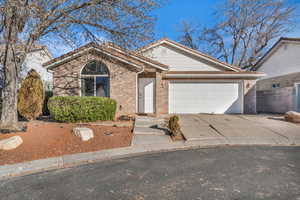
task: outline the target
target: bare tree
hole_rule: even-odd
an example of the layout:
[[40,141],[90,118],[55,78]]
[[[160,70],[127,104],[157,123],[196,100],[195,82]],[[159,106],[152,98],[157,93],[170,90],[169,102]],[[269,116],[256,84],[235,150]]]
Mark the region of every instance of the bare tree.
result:
[[182,34],[179,38],[179,42],[183,44],[184,45],[196,50],[199,49],[200,45],[199,44],[199,40],[197,39],[197,35],[199,31],[198,32],[198,27],[189,22],[185,21],[182,21],[180,25],[179,30]]
[[138,45],[147,41],[152,38],[152,30],[155,19],[151,14],[151,11],[161,4],[157,0],[0,0],[0,18],[1,22],[0,31],[0,36],[1,42],[5,47],[1,56],[1,61],[4,73],[4,85],[2,93],[2,104],[1,129],[12,130],[19,130],[20,126],[18,122],[17,111],[17,90],[18,76],[21,70],[22,64],[27,55],[32,49],[37,42],[61,39],[74,44],[83,38],[88,41],[92,40],[97,41],[100,36],[128,48]]
[[[274,39],[287,33],[295,27],[297,15],[297,5],[293,4],[289,4],[287,0],[226,0],[222,6],[216,11],[216,15],[218,18],[218,23],[211,28],[203,28],[200,33],[191,40],[189,37],[183,37],[182,43],[187,45],[190,40],[195,42],[189,46],[199,45],[203,51],[227,62],[242,67],[248,67],[253,66],[256,62],[265,52],[269,44]],[[182,32],[182,36],[189,35],[189,28]]]

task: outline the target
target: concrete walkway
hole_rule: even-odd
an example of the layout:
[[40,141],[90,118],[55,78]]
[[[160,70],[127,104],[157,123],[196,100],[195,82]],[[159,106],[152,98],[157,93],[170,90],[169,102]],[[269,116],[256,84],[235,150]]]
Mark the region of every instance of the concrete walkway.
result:
[[234,145],[251,145],[255,144],[257,145],[261,144],[268,145],[300,145],[300,126],[295,124],[283,121],[281,118],[268,116],[254,115],[206,115],[202,114],[200,115],[180,115],[180,123],[182,130],[187,142],[191,142],[200,141],[204,142]]
[[165,120],[160,118],[146,117],[144,117],[138,116],[135,121],[135,124],[133,134],[133,139],[132,144],[135,145],[143,145],[168,144],[172,143],[172,141],[169,135],[166,134],[168,134],[167,130],[164,126],[165,124]]

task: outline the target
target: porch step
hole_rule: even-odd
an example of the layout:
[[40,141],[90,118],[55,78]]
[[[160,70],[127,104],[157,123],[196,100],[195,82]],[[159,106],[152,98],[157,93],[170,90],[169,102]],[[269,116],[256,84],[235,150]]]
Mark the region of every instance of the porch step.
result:
[[156,123],[160,122],[164,122],[164,119],[163,118],[159,118],[146,116],[137,116],[136,119],[136,121],[140,121],[151,122],[158,122]]
[[139,127],[150,128],[154,128],[161,127],[164,123],[164,121],[148,121],[136,120],[135,125],[135,127]]
[[139,127],[135,126],[133,133],[136,135],[166,135],[167,133],[167,131],[163,129],[154,128],[144,127]]

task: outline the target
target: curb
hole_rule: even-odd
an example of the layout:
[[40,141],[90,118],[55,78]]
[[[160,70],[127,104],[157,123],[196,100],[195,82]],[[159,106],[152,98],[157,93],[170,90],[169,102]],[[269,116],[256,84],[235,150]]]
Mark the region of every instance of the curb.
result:
[[36,160],[20,163],[9,165],[4,165],[0,166],[0,180],[2,180],[17,176],[22,176],[36,173],[46,171],[77,166],[92,163],[108,160],[111,160],[120,158],[124,158],[142,155],[161,152],[167,152],[179,150],[186,150],[193,149],[218,147],[231,146],[296,146],[298,145],[276,144],[237,144],[237,145],[222,143],[224,144],[217,144],[213,142],[210,144],[205,144],[197,142],[193,143],[179,142],[175,142],[171,144],[142,145],[137,145],[128,147],[111,149],[98,151],[94,152],[81,153],[49,158],[45,159]]
[[174,144],[166,145],[167,144],[145,145],[137,145],[128,147],[111,149],[92,152],[73,154],[43,159],[14,164],[8,165],[4,165],[0,166],[0,180],[2,180],[17,176],[22,176],[36,173],[46,171],[77,166],[92,163],[108,160],[111,160],[120,158],[124,158],[141,155],[155,153],[160,152],[164,152],[189,149],[198,148],[206,148],[210,146],[205,147],[197,145],[188,145],[183,142],[174,142]]

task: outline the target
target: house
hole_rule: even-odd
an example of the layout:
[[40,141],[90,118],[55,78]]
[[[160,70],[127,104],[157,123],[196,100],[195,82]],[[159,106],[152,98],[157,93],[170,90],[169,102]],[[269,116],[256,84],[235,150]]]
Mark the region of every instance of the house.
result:
[[43,67],[43,63],[50,61],[53,58],[46,46],[36,45],[27,55],[21,69],[20,78],[22,79],[26,78],[27,75],[30,70],[33,69],[40,75],[43,82],[46,90],[52,90],[53,75],[49,72]]
[[[53,77],[52,73],[48,72],[43,66],[43,63],[50,61],[53,58],[46,46],[39,45],[35,45],[32,49],[27,55],[23,63],[19,76],[20,80],[24,79],[27,75],[30,70],[33,69],[40,75],[43,82],[46,90],[51,90],[52,88]],[[4,45],[0,45],[0,52],[4,51]],[[21,80],[19,83],[19,88],[21,84]],[[2,84],[0,87],[2,88]]]
[[258,81],[257,86],[257,106],[258,112],[280,113],[284,113],[291,110],[300,111],[300,50],[300,38],[280,38],[260,60],[255,65],[252,70],[255,71],[265,73],[268,75],[263,77]]
[[182,113],[212,113],[217,114],[230,113],[256,113],[256,93],[255,88],[256,80],[265,74],[257,72],[248,72],[222,62],[214,58],[194,50],[168,39],[161,39],[142,48],[135,51],[128,51],[110,43],[99,45],[95,43],[90,43],[77,49],[52,60],[44,64],[48,71],[53,72],[54,86],[54,95],[104,96],[113,98],[118,102],[117,113],[118,116],[125,115],[132,115],[138,113],[156,114],[157,116],[165,114]]

